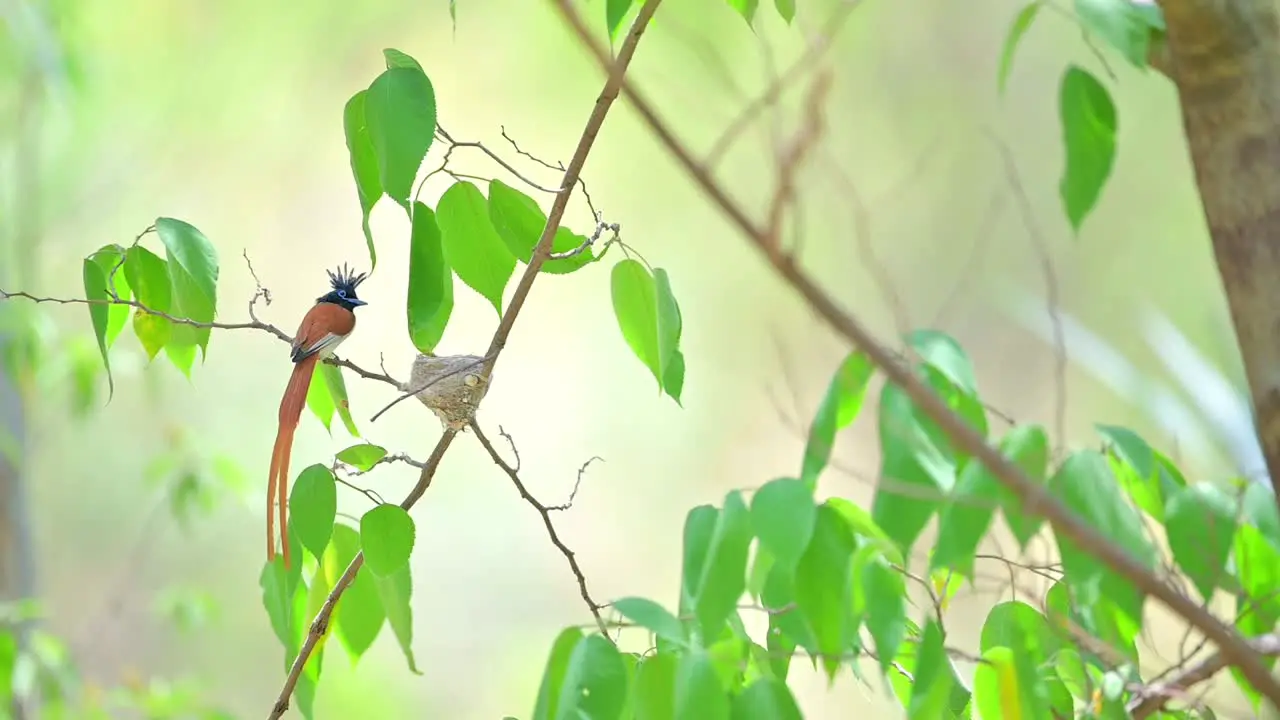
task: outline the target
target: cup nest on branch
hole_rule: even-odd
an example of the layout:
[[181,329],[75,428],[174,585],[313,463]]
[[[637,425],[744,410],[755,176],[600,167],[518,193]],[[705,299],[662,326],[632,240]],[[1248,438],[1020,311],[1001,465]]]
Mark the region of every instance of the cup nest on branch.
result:
[[447,429],[462,430],[474,419],[476,408],[487,392],[489,383],[482,380],[480,372],[485,358],[473,355],[437,356],[418,354],[414,361],[407,389],[427,386],[416,394],[417,398],[439,418]]

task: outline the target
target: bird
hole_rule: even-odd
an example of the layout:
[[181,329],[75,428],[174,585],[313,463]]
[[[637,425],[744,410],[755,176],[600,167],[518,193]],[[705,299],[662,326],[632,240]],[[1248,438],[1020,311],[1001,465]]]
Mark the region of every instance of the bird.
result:
[[278,514],[283,561],[285,568],[290,566],[290,552],[287,534],[287,500],[290,457],[294,436],[315,370],[318,362],[331,356],[337,347],[351,335],[356,323],[355,308],[368,304],[357,297],[357,287],[366,279],[367,273],[355,274],[345,263],[342,267],[328,272],[330,291],[317,299],[315,305],[305,314],[291,343],[291,357],[294,367],[279,407],[279,423],[271,460],[267,500],[267,557],[269,564],[275,557],[274,506],[278,497]]

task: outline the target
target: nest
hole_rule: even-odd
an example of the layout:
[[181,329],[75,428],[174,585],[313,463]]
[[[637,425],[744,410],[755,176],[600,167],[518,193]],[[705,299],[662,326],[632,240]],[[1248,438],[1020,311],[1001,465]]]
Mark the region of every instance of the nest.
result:
[[480,374],[484,361],[483,357],[471,355],[447,356],[434,356],[419,354],[414,361],[407,390],[422,388],[415,396],[438,416],[446,428],[453,430],[463,430],[474,418],[476,408],[486,393],[489,383],[483,380]]

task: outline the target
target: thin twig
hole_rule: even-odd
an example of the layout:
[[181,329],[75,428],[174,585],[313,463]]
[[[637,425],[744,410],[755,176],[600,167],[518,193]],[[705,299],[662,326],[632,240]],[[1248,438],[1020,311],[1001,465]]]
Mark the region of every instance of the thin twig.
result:
[[[905,365],[858,320],[845,311],[798,266],[793,257],[783,252],[778,238],[768,237],[740,205],[734,201],[657,114],[649,100],[629,82],[620,83],[634,111],[691,178],[773,268],[835,331],[864,353],[927,416],[934,421],[956,447],[976,457],[1021,501],[1023,507],[1046,518],[1058,536],[1066,538],[1128,579],[1141,593],[1155,598],[1210,637],[1230,664],[1238,667],[1254,688],[1280,708],[1280,684],[1245,638],[1189,598],[1171,588],[1129,552],[1104,537],[997,450]],[[572,0],[555,0],[555,5],[575,35],[605,71],[610,67],[608,53],[588,28]]]
[[[615,61],[609,62],[608,77],[585,126],[574,154],[565,173],[562,184],[566,191],[557,194],[541,237],[493,337],[482,372],[482,382],[487,382],[540,269],[549,254],[553,238],[558,229],[573,187],[581,173],[588,154],[609,110],[619,93],[625,74],[641,36],[662,0],[649,0],[640,9]],[[319,640],[324,635],[334,608],[364,562],[363,554],[359,552],[336,583],[315,619],[267,719],[276,720],[289,708],[289,701],[304,668]],[[456,431],[446,430],[423,468],[418,482],[400,507],[407,509],[412,507],[428,488],[441,459],[456,436]]]
[[[592,598],[587,587],[586,577],[576,559],[575,553],[561,540],[551,518],[551,511],[569,507],[555,508],[544,505],[530,493],[520,478],[518,472],[518,464],[514,466],[505,461],[476,423],[473,421],[470,426],[477,439],[492,459],[508,476],[523,499],[535,509],[541,517],[550,540],[565,558],[577,582],[581,596],[596,622],[601,634],[607,637],[607,626],[600,612],[602,606]],[[500,430],[500,434],[505,437],[515,452],[514,440],[506,432]],[[574,494],[578,489],[575,484]]]

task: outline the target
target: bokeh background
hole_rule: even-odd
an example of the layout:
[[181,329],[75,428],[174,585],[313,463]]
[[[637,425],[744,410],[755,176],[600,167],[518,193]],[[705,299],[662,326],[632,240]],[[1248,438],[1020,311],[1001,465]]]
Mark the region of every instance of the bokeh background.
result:
[[[1069,17],[1045,10],[1022,43],[1004,96],[994,82],[1002,41],[1020,2],[862,2],[819,66],[833,72],[824,139],[800,185],[802,260],[840,302],[890,340],[905,325],[950,331],[973,356],[986,400],[1017,419],[1055,425],[1062,382],[1067,400],[1061,442],[1094,445],[1093,421],[1132,426],[1209,478],[1235,470],[1226,452],[1179,453],[1180,441],[1137,403],[1073,362],[1064,377],[1042,330],[1049,261],[1057,305],[1130,360],[1146,380],[1169,372],[1140,329],[1149,309],[1165,314],[1230,379],[1240,374],[1184,146],[1172,84],[1091,49]],[[452,27],[447,2],[206,2],[6,0],[0,99],[1,287],[60,297],[81,296],[79,260],[105,243],[126,243],[161,214],[201,228],[221,251],[220,319],[243,320],[254,286],[243,252],[275,299],[262,318],[289,331],[324,288],[326,267],[368,263],[342,132],[342,104],[381,70],[384,46],[417,56],[434,82],[442,125],[459,140],[477,140],[517,162],[500,128],[537,156],[567,162],[603,79],[547,2],[465,0]],[[557,518],[598,599],[644,594],[675,605],[682,520],[690,507],[798,470],[805,426],[845,348],[775,277],[648,135],[624,100],[611,112],[584,173],[593,201],[651,263],[668,268],[683,309],[687,372],[683,410],[662,396],[621,338],[609,304],[608,262],[575,275],[541,277],[522,313],[478,419],[493,437],[499,425],[516,439],[528,485],[549,504],[567,496],[579,465],[596,454],[573,510]],[[280,651],[260,603],[264,482],[278,400],[290,368],[284,345],[262,332],[215,332],[207,358],[187,380],[162,357],[150,365],[129,332],[114,349],[115,397],[100,374],[89,397],[75,369],[96,361],[84,307],[40,305],[45,379],[22,407],[24,508],[36,554],[32,578],[51,631],[65,638],[89,685],[104,687],[154,675],[197,678],[204,693],[240,717],[262,716],[282,682]],[[388,630],[354,668],[341,651],[329,652],[317,705],[319,717],[470,718],[528,717],[549,643],[563,625],[589,621],[573,579],[530,509],[471,437],[457,441],[416,515],[414,647],[423,676],[410,674]],[[667,1],[643,41],[631,73],[695,152],[704,153],[776,71],[798,58],[839,2],[804,2],[791,29],[763,2],[754,33],[726,3]],[[1064,222],[1056,190],[1063,160],[1056,104],[1058,79],[1069,62],[1108,75],[1119,109],[1119,159],[1100,203],[1077,237]],[[408,224],[393,203],[381,202],[372,219],[381,264],[360,292],[369,302],[344,356],[405,378],[413,355],[404,321]],[[794,130],[810,73],[734,145],[717,172],[742,202],[757,208],[772,190],[776,141]],[[374,424],[367,419],[394,396],[389,388],[347,375],[353,412],[367,440],[424,458],[441,430],[425,409],[405,402]],[[794,682],[808,717],[898,716],[895,700],[844,675],[832,686],[797,662]],[[823,477],[821,491],[869,503],[878,460],[872,414],[839,439],[838,464]],[[459,283],[455,312],[440,353],[482,352],[498,321],[491,306]],[[293,466],[325,461],[354,439],[303,416]],[[175,469],[155,462],[178,453],[212,502],[180,523],[171,513]],[[973,643],[990,596],[961,593],[952,643]],[[385,498],[401,497],[417,477],[413,468],[390,466],[366,478]],[[460,170],[506,178],[501,169],[474,151],[457,151]],[[578,197],[566,224],[589,232],[592,217]],[[340,510],[359,514],[365,499],[340,489]],[[579,4],[603,34],[604,2]],[[1020,180],[1015,187],[994,137],[1011,151]],[[553,186],[555,172],[520,166]]]

